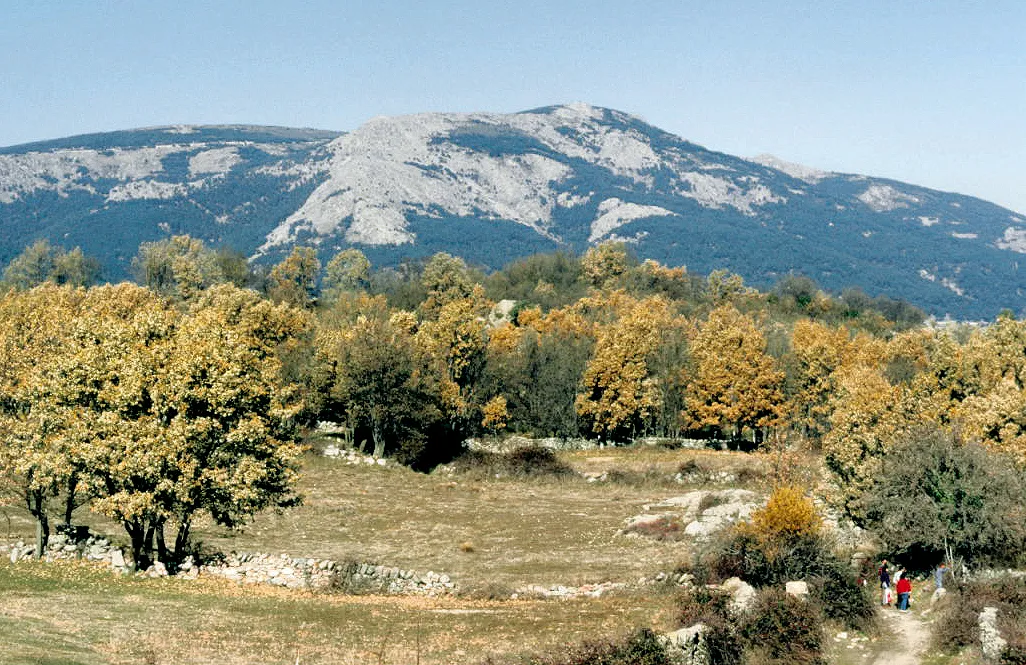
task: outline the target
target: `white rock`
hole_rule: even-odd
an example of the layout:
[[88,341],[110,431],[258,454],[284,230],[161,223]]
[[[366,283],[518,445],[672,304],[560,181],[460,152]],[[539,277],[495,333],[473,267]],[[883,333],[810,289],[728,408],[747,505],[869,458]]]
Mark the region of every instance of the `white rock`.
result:
[[699,623],[692,626],[678,630],[663,636],[663,638],[670,648],[677,650],[673,662],[679,662],[688,665],[710,665],[711,659],[705,639],[707,628],[705,624]]
[[980,634],[981,648],[984,657],[990,660],[998,660],[1008,642],[1001,636],[997,626],[997,615],[998,609],[994,607],[985,607],[978,617]]
[[722,583],[721,588],[731,594],[732,598],[731,604],[733,609],[738,612],[744,612],[748,610],[755,600],[757,593],[753,587],[739,578],[732,577]]
[[788,581],[785,585],[785,589],[787,594],[800,598],[805,599],[809,596],[809,591],[808,584],[804,581]]

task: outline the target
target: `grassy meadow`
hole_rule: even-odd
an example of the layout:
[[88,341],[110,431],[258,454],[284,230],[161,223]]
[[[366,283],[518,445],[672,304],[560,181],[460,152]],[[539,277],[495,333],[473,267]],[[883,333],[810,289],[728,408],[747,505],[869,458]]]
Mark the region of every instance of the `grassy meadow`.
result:
[[[611,593],[599,599],[561,600],[509,599],[509,594],[524,586],[634,581],[672,568],[687,556],[688,542],[663,542],[617,535],[625,518],[643,512],[643,506],[690,490],[671,478],[690,459],[704,469],[737,472],[746,468],[753,487],[773,461],[760,455],[640,447],[562,453],[560,458],[584,475],[608,474],[609,481],[589,482],[583,477],[499,478],[483,473],[417,473],[401,467],[353,466],[311,454],[306,457],[302,485],[305,505],[287,512],[262,514],[240,533],[201,524],[197,536],[207,549],[268,552],[365,561],[451,575],[461,592],[456,598],[424,598],[314,594],[212,580],[155,580],[120,577],[84,564],[0,563],[0,663],[425,663],[476,663],[490,656],[516,656],[583,640],[620,635],[645,625],[662,631],[673,628],[673,592],[659,586]],[[30,539],[32,524],[19,510],[5,507],[7,540]],[[84,512],[77,519],[123,541],[121,529]]]

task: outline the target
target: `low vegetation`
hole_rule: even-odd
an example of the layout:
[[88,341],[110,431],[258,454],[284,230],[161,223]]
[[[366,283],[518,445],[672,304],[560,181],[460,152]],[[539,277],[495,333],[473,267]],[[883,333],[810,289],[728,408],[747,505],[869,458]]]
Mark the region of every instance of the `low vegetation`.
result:
[[1003,638],[1007,643],[1000,662],[1007,665],[1015,665],[1026,662],[1026,579],[1006,576],[993,579],[962,581],[950,588],[948,595],[944,598],[934,632],[934,643],[942,652],[955,653],[968,649],[978,654],[980,642],[979,615],[984,608],[991,607],[997,609],[997,624]]
[[0,562],[0,592],[5,600],[0,622],[0,662],[98,665],[112,662],[193,665],[215,662],[227,665],[254,663],[357,665],[374,662],[383,665],[443,665],[482,662],[495,653],[518,659],[563,649],[566,644],[594,641],[603,635],[621,635],[632,626],[649,625],[671,610],[669,599],[623,595],[580,601],[559,602],[526,600],[502,602],[370,596],[313,595],[272,588],[255,588],[209,580],[187,582],[171,578],[156,580],[119,577],[90,566],[20,563],[15,566]]

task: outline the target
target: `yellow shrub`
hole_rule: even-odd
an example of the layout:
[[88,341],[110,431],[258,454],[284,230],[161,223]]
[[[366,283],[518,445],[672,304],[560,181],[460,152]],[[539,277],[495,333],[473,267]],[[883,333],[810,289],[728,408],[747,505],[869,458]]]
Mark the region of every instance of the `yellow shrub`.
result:
[[764,548],[769,552],[777,545],[793,541],[800,538],[817,536],[822,528],[822,520],[811,500],[807,498],[801,489],[793,486],[784,486],[775,490],[764,507],[753,513],[751,522],[748,527]]

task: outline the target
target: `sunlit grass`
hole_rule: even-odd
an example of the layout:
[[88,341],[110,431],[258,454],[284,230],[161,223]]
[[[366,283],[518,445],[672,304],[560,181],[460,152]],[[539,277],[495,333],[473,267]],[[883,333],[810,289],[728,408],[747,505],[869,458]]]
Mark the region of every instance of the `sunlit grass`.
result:
[[[534,652],[570,642],[621,635],[641,626],[673,629],[672,594],[655,587],[585,600],[509,600],[510,593],[523,587],[635,581],[671,569],[687,557],[690,545],[617,535],[626,518],[643,512],[645,505],[690,490],[671,481],[683,461],[696,458],[710,468],[737,469],[765,465],[765,459],[740,454],[674,450],[653,447],[561,453],[561,458],[580,472],[620,471],[632,475],[633,481],[589,483],[582,477],[517,479],[417,473],[404,468],[346,465],[340,461],[308,455],[301,486],[305,505],[287,512],[261,514],[241,532],[229,532],[208,523],[198,523],[195,534],[210,549],[281,553],[339,560],[353,559],[417,570],[449,573],[463,592],[458,598],[433,598],[321,595],[202,578],[198,581],[139,579],[83,564],[0,563],[0,663],[141,663],[381,663],[387,665],[479,662],[489,654]],[[15,509],[7,508],[0,530],[30,543],[33,523]],[[124,541],[120,527],[81,510],[75,519]]]
[[477,662],[494,653],[518,654],[603,635],[619,635],[639,626],[670,625],[672,598],[668,593],[625,594],[584,601],[475,601],[466,599],[320,595],[210,581],[152,580],[118,576],[98,568],[73,564],[0,564],[0,593],[4,600],[0,614],[0,662],[279,663],[384,663],[388,664]]

